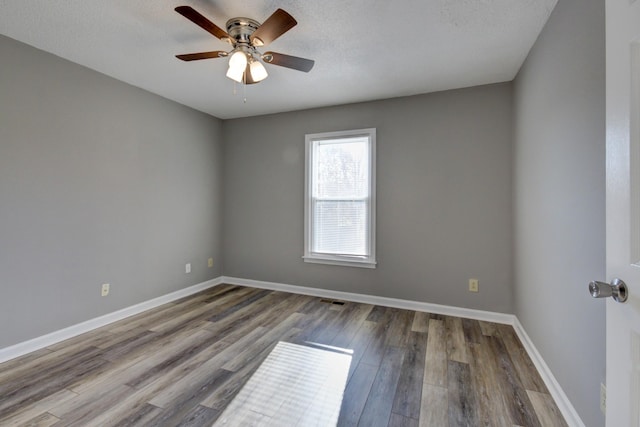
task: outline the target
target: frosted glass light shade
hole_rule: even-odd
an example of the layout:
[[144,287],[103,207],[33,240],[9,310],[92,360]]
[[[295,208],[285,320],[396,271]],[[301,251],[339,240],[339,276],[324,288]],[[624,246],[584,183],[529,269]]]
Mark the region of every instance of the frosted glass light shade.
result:
[[242,83],[243,81],[244,68],[236,67],[232,67],[230,66],[226,74],[227,77],[239,83]]
[[242,51],[235,51],[231,56],[229,60],[229,67],[234,69],[236,68],[244,71],[245,68],[247,64],[247,55]]
[[264,80],[268,75],[268,74],[264,66],[258,61],[254,61],[250,64],[250,69],[251,77],[255,83]]

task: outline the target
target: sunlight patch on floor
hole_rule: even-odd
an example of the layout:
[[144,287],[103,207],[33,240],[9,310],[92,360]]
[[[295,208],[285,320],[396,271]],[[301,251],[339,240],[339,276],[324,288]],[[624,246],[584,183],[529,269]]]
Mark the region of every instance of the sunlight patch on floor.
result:
[[217,420],[214,426],[323,426],[333,426],[337,423],[351,360],[350,350],[343,349],[325,350],[280,341]]

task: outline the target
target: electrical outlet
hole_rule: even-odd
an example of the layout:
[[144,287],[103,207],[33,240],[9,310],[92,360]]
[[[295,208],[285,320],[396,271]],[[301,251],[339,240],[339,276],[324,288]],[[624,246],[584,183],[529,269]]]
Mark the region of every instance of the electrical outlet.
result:
[[110,284],[106,283],[107,284],[102,284],[101,289],[101,296],[103,297],[108,295],[110,290]]
[[606,387],[605,385],[601,383],[600,386],[600,409],[603,414],[606,414]]
[[213,267],[213,258],[209,258],[208,261],[208,266],[209,268]]
[[472,292],[479,292],[479,283],[478,279],[469,279],[469,291]]
[[190,273],[191,271],[191,264],[189,263],[188,262],[185,266],[185,273]]

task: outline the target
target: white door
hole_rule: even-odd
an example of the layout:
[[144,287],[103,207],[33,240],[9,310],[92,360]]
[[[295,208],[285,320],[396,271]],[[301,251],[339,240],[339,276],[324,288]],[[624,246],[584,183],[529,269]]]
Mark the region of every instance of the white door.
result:
[[640,0],[606,0],[606,111],[606,128],[607,184],[606,188],[607,274],[609,280],[617,277],[626,282],[629,292],[628,302],[618,303],[609,297],[606,302],[606,365],[607,396],[606,427],[640,427],[640,99]]

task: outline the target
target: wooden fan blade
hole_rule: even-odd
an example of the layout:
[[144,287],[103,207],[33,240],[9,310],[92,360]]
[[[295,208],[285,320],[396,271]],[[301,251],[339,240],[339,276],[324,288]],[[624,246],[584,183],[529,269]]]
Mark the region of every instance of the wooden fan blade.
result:
[[210,21],[205,17],[195,10],[189,6],[179,6],[175,8],[176,13],[177,12],[219,39],[225,41],[230,41],[231,39],[228,33]]
[[267,63],[297,70],[299,71],[308,72],[314,67],[315,61],[299,57],[287,55],[275,52],[270,51],[262,55],[262,59]]
[[254,46],[264,46],[272,42],[280,36],[295,26],[297,22],[291,15],[282,9],[278,9],[251,35],[250,40]]
[[213,51],[209,52],[202,52],[198,53],[186,54],[176,55],[177,58],[186,61],[190,61],[197,60],[214,58],[225,57],[227,56],[227,52],[223,51]]

